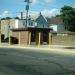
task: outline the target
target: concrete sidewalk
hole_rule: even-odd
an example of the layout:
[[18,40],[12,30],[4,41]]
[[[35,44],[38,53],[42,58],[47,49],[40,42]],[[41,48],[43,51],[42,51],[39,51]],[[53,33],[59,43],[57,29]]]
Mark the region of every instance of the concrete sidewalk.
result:
[[58,49],[67,49],[71,50],[75,49],[75,46],[71,46],[59,45],[38,45],[40,46],[36,45],[10,45],[6,43],[4,43],[0,45],[0,48],[16,48],[29,49],[36,49],[45,50]]

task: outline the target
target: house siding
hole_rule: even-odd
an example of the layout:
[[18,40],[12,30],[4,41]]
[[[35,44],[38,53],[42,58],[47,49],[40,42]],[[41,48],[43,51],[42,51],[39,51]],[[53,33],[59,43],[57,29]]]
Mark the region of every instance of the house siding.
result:
[[64,32],[65,30],[65,28],[63,24],[59,24],[58,26],[57,24],[57,32],[59,33],[60,32]]
[[52,30],[58,33],[66,31],[65,30],[65,29],[64,25],[60,24],[56,25],[57,24],[52,24],[51,23],[50,28],[52,28]]
[[48,27],[48,23],[46,19],[47,18],[44,18],[40,13],[40,15],[36,20],[35,22],[37,23],[37,28],[48,28],[49,26]]
[[1,23],[1,34],[4,34],[6,39],[7,36],[8,37],[9,32],[9,28],[10,24],[9,20],[2,20]]
[[[1,34],[4,34],[6,39],[7,38],[10,32],[11,33],[10,29],[16,29],[16,28],[25,28],[25,23],[23,24],[23,23],[26,20],[10,19],[10,20],[1,20]],[[11,34],[11,35],[13,35]]]

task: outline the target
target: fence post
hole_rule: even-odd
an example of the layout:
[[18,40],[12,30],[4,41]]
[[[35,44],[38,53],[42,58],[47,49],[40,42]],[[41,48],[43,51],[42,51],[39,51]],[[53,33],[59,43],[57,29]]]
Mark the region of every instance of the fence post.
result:
[[42,45],[41,44],[41,32],[39,32],[39,35],[38,46]]
[[52,35],[49,31],[49,45],[53,44],[52,43]]
[[10,32],[9,34],[9,47],[11,43],[11,41]]
[[1,45],[1,32],[0,34],[0,47]]
[[18,41],[19,47],[21,42],[20,41],[21,40],[20,37],[20,31],[19,33],[19,43]]
[[30,34],[28,36],[29,40],[28,45],[32,44],[31,43],[31,32],[27,33]]

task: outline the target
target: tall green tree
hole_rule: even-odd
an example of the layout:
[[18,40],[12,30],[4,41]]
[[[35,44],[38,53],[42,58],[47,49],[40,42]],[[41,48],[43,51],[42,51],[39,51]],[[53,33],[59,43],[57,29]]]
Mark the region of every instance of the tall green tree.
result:
[[13,19],[10,17],[6,17],[7,20]]
[[15,19],[21,19],[19,17],[15,17]]
[[70,31],[74,31],[75,33],[75,9],[69,6],[65,6],[61,8],[61,15],[63,22],[64,26],[65,24],[65,29]]

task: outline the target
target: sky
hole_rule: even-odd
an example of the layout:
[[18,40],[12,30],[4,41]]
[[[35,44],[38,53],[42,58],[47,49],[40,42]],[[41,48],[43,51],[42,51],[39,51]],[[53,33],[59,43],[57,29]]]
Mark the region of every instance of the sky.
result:
[[[43,12],[41,13],[45,16],[50,16],[48,17],[54,16],[61,13],[60,12],[61,6],[62,8],[65,4],[66,5],[70,6],[75,7],[75,0],[29,0],[33,2],[30,4],[30,15],[35,16],[39,14],[39,12]],[[0,0],[0,16],[1,18],[9,16],[13,17],[14,16],[20,16],[20,12],[23,12],[21,11],[25,12],[25,8],[26,2],[25,4],[24,0]]]

